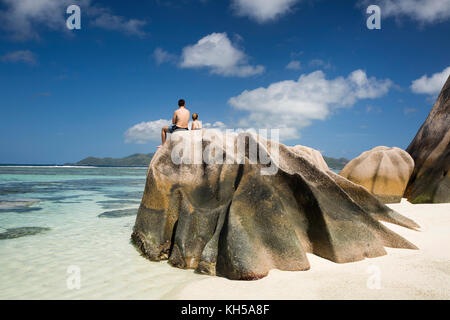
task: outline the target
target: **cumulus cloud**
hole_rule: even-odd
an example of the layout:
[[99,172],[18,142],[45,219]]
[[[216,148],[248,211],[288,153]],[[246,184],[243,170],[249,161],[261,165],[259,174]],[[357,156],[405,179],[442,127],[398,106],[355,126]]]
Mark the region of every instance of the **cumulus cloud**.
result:
[[84,23],[84,13],[92,19],[91,23],[95,26],[110,30],[115,30],[132,35],[143,36],[144,32],[140,29],[146,24],[145,20],[129,19],[119,16],[113,15],[109,9],[95,5],[92,0],[0,0],[0,4],[4,9],[0,11],[0,21],[2,21],[0,28],[4,29],[13,40],[23,41],[33,39],[40,39],[39,30],[45,29],[57,31],[67,32],[66,23],[67,16],[65,11],[69,5],[76,4],[82,9],[82,26]]
[[125,133],[125,142],[128,143],[145,144],[151,141],[161,141],[161,131],[162,127],[167,126],[171,124],[171,120],[165,120],[161,119],[155,121],[143,122],[139,123],[128,129]]
[[330,80],[326,79],[325,74],[321,71],[301,75],[297,81],[288,80],[274,83],[266,88],[260,88],[250,91],[246,90],[239,95],[228,100],[233,108],[247,112],[247,116],[241,119],[239,126],[261,128],[281,128],[281,138],[285,140],[299,138],[299,129],[310,125],[313,120],[325,120],[335,109],[353,106],[358,100],[378,98],[386,94],[393,85],[390,79],[380,80],[373,77],[368,78],[364,71],[356,70],[347,77],[340,77]]
[[434,23],[444,21],[450,18],[450,0],[384,0],[372,1],[364,0],[360,2],[362,5],[375,4],[379,5],[382,11],[382,15],[385,17],[408,17],[421,23]]
[[5,8],[5,10],[0,11],[0,19],[2,22],[1,27],[7,31],[15,40],[26,40],[32,38],[40,38],[36,30],[38,26],[44,26],[53,30],[57,29],[58,27],[62,29],[65,25],[65,21],[64,17],[65,11],[70,2],[69,0],[46,0],[42,1],[26,0],[0,0],[0,2]]
[[153,53],[153,58],[154,58],[157,65],[160,65],[164,63],[177,61],[176,60],[177,58],[177,56],[168,52],[161,48],[156,48]]
[[202,124],[202,127],[206,129],[212,129],[225,130],[229,127],[226,124],[220,121],[217,121],[213,123],[206,123]]
[[[170,125],[173,122],[170,120],[165,120],[161,119],[155,121],[143,122],[139,123],[128,129],[125,133],[125,143],[145,144],[151,142],[161,142],[161,131],[162,127]],[[226,124],[220,121],[215,121],[217,122],[211,123],[206,122],[202,124],[203,128],[208,129],[213,129],[224,130],[228,128]],[[189,128],[191,127],[191,123],[189,123]]]
[[211,73],[226,76],[231,76],[246,77],[260,74],[264,72],[265,68],[261,65],[253,66],[249,64],[247,55],[233,44],[228,37],[226,33],[212,33],[199,40],[196,44],[188,46],[183,49],[180,67],[185,68],[208,68]]
[[31,65],[35,65],[37,64],[37,60],[35,54],[28,50],[18,50],[20,51],[15,51],[7,53],[4,55],[0,57],[0,61],[7,63],[25,63]]
[[274,20],[283,15],[291,11],[294,6],[300,0],[232,0],[232,7],[238,16],[247,16],[255,20],[260,23],[263,23],[269,21]]
[[437,95],[442,89],[445,83],[450,75],[450,66],[441,72],[433,74],[430,78],[428,75],[424,75],[420,78],[413,81],[411,85],[411,90],[415,93],[420,94]]
[[301,69],[301,65],[300,61],[294,60],[290,62],[285,68],[289,70],[299,70]]

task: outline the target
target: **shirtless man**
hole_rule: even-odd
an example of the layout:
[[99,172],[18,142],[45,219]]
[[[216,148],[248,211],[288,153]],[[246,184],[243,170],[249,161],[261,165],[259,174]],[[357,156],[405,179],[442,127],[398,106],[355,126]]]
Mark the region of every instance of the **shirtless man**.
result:
[[188,130],[188,124],[190,116],[190,114],[189,110],[185,108],[185,102],[182,98],[178,103],[179,108],[175,111],[172,120],[172,125],[163,127],[161,133],[162,143],[163,144],[157,148],[160,148],[165,144],[167,136],[167,133],[172,133],[176,131]]

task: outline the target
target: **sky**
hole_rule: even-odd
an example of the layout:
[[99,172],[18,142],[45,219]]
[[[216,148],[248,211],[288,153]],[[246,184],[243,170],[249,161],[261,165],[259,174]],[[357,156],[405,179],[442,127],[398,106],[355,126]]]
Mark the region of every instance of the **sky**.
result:
[[[280,129],[282,142],[289,145],[305,145],[321,151],[324,155],[351,159],[376,146],[407,147],[426,118],[450,72],[450,0],[340,0],[135,0],[121,1],[83,0],[0,0],[0,164],[59,164],[78,161],[86,157],[121,157],[136,153],[154,153],[160,142],[160,128],[169,122],[180,98],[186,99],[188,110],[198,113],[204,127],[229,128]],[[379,5],[381,17],[381,29],[368,29],[368,5]],[[72,14],[65,12],[70,5],[80,6],[81,29],[68,30],[67,20]]]

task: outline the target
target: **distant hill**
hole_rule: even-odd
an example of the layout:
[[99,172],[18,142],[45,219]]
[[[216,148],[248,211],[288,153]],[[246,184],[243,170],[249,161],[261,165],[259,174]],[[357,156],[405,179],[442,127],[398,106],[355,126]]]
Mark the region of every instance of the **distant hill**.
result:
[[[103,158],[89,157],[78,162],[74,163],[69,163],[65,165],[84,166],[114,167],[147,167],[149,164],[154,154],[153,152],[148,154],[134,154],[124,158]],[[350,161],[348,159],[342,158],[337,159],[324,156],[325,161],[331,169],[340,170]]]
[[342,170],[344,167],[349,161],[349,160],[345,158],[341,158],[337,159],[324,156],[324,159],[330,168],[331,169],[338,170]]
[[89,157],[82,160],[76,163],[69,163],[65,165],[86,166],[113,167],[147,167],[149,164],[154,154],[153,152],[148,154],[134,154],[127,157],[121,158],[103,158]]

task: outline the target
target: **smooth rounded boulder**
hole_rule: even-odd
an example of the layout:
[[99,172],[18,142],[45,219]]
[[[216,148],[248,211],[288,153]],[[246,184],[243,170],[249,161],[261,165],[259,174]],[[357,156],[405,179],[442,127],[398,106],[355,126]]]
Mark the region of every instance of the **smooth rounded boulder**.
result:
[[[330,171],[323,164],[320,153],[297,147],[289,147],[250,133],[229,134],[211,134],[211,130],[175,133],[155,155],[150,164],[144,193],[131,238],[133,243],[144,256],[153,261],[168,260],[172,266],[185,269],[193,269],[202,274],[215,275],[237,280],[252,280],[264,277],[273,269],[292,271],[309,270],[308,252],[338,263],[358,261],[368,257],[377,257],[386,254],[385,247],[417,249],[414,245],[384,226],[378,221],[385,221],[414,229],[419,227],[415,222],[397,213],[380,202],[365,189]],[[188,143],[180,144],[177,140],[181,137],[187,138]]]
[[411,156],[405,151],[397,147],[392,148],[381,146],[365,152],[348,163],[339,174],[343,177],[355,183],[364,187],[383,203],[397,203],[401,201],[403,195],[410,177],[414,168],[414,162]]

